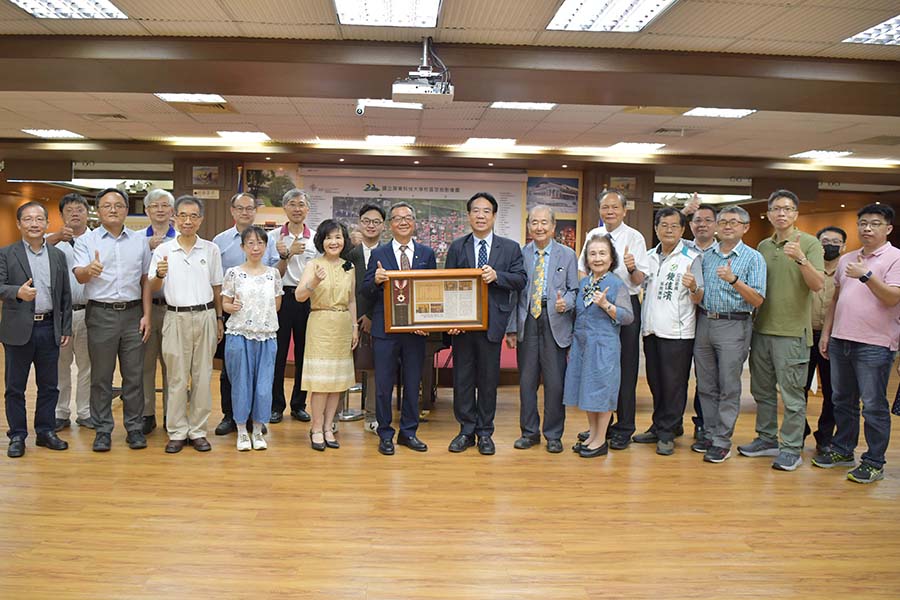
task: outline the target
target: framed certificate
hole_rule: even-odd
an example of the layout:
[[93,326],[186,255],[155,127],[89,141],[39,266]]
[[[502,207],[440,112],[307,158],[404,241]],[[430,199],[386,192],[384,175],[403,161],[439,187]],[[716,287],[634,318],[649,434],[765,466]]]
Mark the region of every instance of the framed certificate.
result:
[[482,280],[482,269],[427,269],[410,271],[387,271],[388,281],[384,283],[385,329],[386,333],[407,333],[415,331],[437,332],[458,329],[466,331],[486,330],[488,325],[488,285]]

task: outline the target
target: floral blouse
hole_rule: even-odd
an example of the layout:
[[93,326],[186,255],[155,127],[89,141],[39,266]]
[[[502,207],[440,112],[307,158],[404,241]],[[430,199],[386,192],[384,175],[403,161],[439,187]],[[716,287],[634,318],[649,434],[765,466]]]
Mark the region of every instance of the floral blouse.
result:
[[233,298],[237,297],[242,304],[242,309],[231,315],[226,322],[226,334],[240,335],[248,339],[260,341],[275,338],[278,330],[278,320],[275,302],[275,298],[284,294],[281,276],[277,269],[268,266],[263,274],[252,275],[244,271],[240,266],[229,268],[225,274],[221,294]]

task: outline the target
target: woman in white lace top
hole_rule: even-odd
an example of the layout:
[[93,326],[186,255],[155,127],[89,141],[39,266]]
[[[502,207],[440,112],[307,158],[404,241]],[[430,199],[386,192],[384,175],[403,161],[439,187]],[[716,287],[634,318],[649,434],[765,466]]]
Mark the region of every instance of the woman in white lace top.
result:
[[241,247],[247,258],[245,263],[227,270],[222,287],[223,310],[231,315],[227,322],[224,358],[232,385],[232,400],[234,417],[238,432],[237,449],[241,451],[266,449],[267,444],[260,427],[255,428],[252,435],[248,434],[246,424],[252,409],[252,421],[258,424],[268,423],[271,413],[272,389],[277,341],[278,321],[277,312],[280,307],[283,293],[282,280],[277,269],[265,266],[262,261],[267,245],[267,233],[259,226],[250,226],[241,233]]

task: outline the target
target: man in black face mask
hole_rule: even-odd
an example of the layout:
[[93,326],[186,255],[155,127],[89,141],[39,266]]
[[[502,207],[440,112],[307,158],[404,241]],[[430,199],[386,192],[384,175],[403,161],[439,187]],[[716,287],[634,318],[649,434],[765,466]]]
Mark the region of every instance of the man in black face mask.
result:
[[807,381],[805,387],[807,400],[816,369],[819,373],[823,402],[817,428],[814,434],[817,450],[827,450],[831,444],[835,429],[835,423],[831,401],[832,393],[830,369],[830,362],[819,353],[818,346],[825,315],[834,295],[834,276],[839,258],[844,249],[847,235],[843,229],[832,226],[821,229],[816,235],[824,249],[825,283],[824,288],[812,295],[811,317],[813,332],[813,345],[810,349],[810,357]]

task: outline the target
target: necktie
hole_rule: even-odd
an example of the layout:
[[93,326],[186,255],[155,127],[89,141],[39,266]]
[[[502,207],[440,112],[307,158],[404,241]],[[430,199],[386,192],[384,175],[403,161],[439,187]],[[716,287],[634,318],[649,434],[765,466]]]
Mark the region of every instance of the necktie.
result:
[[406,245],[400,245],[400,266],[401,270],[410,270],[410,263],[406,253],[408,246]]
[[542,310],[542,301],[545,276],[545,255],[543,251],[539,251],[538,255],[538,259],[534,269],[534,278],[531,299],[531,306],[530,313],[536,320],[540,317]]
[[482,268],[488,261],[486,243],[485,239],[479,242],[479,249],[477,261],[477,268]]

